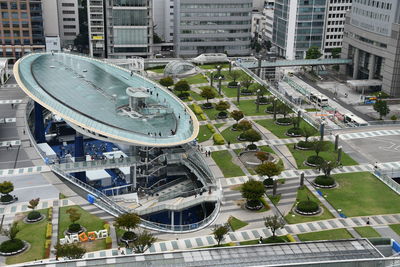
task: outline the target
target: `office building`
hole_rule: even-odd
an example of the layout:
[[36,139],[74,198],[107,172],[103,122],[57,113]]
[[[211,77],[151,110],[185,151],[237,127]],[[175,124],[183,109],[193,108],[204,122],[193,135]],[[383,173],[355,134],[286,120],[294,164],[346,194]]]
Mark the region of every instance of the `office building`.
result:
[[257,39],[260,44],[262,44],[268,41],[272,41],[273,22],[274,18],[274,1],[265,1],[264,5],[261,9],[253,10],[252,19],[252,37]]
[[58,0],[57,3],[58,7],[57,8],[58,12],[59,30],[59,34],[61,41],[62,47],[67,48],[72,48],[74,44],[74,40],[79,33],[79,22],[78,5],[77,0]]
[[329,58],[332,57],[332,50],[339,50],[342,46],[343,34],[346,14],[351,8],[352,4],[352,0],[327,0],[327,5],[325,19],[324,41],[323,44],[323,53],[325,58]]
[[383,92],[393,96],[400,96],[400,70],[399,68],[400,60],[400,3],[396,0],[366,1],[358,0],[353,0],[352,11],[346,19],[341,57],[353,59],[353,64],[346,67],[342,67],[341,71],[351,76],[354,80],[359,79],[380,80]]
[[174,35],[174,1],[158,0],[153,0],[153,11],[154,27],[154,31],[160,38],[164,43],[172,43]]
[[136,56],[147,57],[152,54],[153,33],[152,4],[152,0],[117,0],[113,1],[93,0],[88,0],[88,7],[89,41],[90,56],[113,58],[128,58]]
[[176,56],[183,57],[192,57],[204,53],[226,53],[230,56],[239,55],[250,55],[251,26],[252,0],[221,0],[217,2],[206,0],[175,0],[174,11],[175,19],[174,28],[174,49]]
[[312,1],[298,0],[276,0],[275,3],[273,33],[273,43],[277,46],[277,54],[288,59],[300,59],[304,58],[307,50],[312,46],[316,46],[322,49],[323,46],[324,26],[326,7],[326,0],[316,0]]

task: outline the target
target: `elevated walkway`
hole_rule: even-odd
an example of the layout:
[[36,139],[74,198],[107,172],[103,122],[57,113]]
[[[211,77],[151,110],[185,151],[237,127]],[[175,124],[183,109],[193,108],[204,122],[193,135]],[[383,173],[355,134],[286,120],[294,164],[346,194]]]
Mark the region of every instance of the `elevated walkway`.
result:
[[[274,62],[270,61],[262,60],[261,65],[262,68],[286,67],[301,66],[307,66],[330,65],[342,65],[351,64],[353,60],[349,59],[304,59],[302,60],[278,60]],[[252,61],[240,62],[240,63],[236,61],[236,64],[241,67],[247,68],[249,69],[258,68],[258,61]]]

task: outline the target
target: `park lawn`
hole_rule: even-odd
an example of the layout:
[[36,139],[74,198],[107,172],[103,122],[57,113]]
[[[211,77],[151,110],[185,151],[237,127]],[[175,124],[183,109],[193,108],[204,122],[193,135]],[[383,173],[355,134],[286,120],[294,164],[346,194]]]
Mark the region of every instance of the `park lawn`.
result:
[[226,96],[231,98],[232,97],[237,97],[237,88],[228,88],[228,86],[226,85],[222,85],[222,90],[225,95]]
[[229,68],[229,63],[225,63],[217,64],[219,63],[215,63],[213,64],[207,64],[201,65],[197,65],[199,68],[207,70],[212,69],[216,69],[216,68],[218,65],[222,67],[222,69]]
[[207,109],[203,108],[204,113],[208,116],[209,120],[214,120],[218,119],[216,117],[220,111],[215,108],[216,105],[213,102],[213,108],[211,109]]
[[200,116],[194,112],[193,105],[189,105],[189,107],[193,112],[196,116],[199,121],[204,121],[204,119],[200,118]]
[[368,172],[360,172],[358,173],[352,173],[331,175],[339,185],[338,188],[321,190],[331,205],[337,209],[341,209],[344,214],[349,217],[358,216],[362,216],[384,214],[392,214],[400,212],[400,206],[392,204],[400,201],[400,197],[392,190],[372,174]]
[[208,125],[201,125],[199,128],[199,133],[197,137],[199,143],[209,140],[213,134],[207,126]]
[[[296,202],[307,200],[309,196],[310,200],[315,202],[319,204],[322,209],[323,207],[323,212],[321,215],[315,216],[303,216],[295,213],[291,211],[288,215],[285,216],[285,220],[290,224],[294,224],[308,222],[314,221],[323,220],[334,218],[334,217],[324,205],[319,201],[317,197],[315,197],[313,193],[309,191],[309,190],[306,186],[302,186],[304,187],[298,189],[297,194]],[[279,186],[278,188],[278,193],[279,191]]]
[[278,194],[274,196],[272,195],[268,195],[268,197],[274,205],[277,205],[279,202],[281,198],[281,194]]
[[189,91],[190,95],[192,98],[193,99],[197,101],[201,101],[205,99],[202,97],[197,93],[193,91]]
[[[273,119],[265,119],[263,120],[256,120],[255,122],[268,130],[278,138],[280,139],[289,138],[293,138],[286,135],[287,130],[288,130],[291,128],[293,128],[293,125],[286,126],[276,125]],[[304,125],[308,125],[309,124],[302,119],[301,118],[300,124],[300,128],[306,126]]]
[[203,74],[199,73],[201,74],[197,74],[193,76],[185,77],[184,80],[185,80],[190,84],[194,84],[207,83],[208,81],[203,75]]
[[226,141],[231,143],[231,144],[236,143],[240,143],[243,141],[240,141],[236,138],[243,132],[239,131],[231,131],[232,125],[221,132],[222,135]]
[[231,154],[228,151],[225,150],[221,151],[212,152],[211,155],[214,160],[224,175],[224,177],[230,177],[243,176],[245,175],[239,166],[233,163]]
[[[69,218],[69,214],[66,213],[66,210],[70,208],[76,208],[81,215],[81,218],[76,222],[85,227],[87,231],[95,231],[104,229],[105,221],[101,219],[96,216],[91,214],[83,209],[79,206],[75,205],[76,206],[68,206],[59,208],[59,213],[58,236],[59,238],[64,236],[64,230],[65,232],[71,223]],[[105,239],[82,243],[88,252],[106,249]]]
[[389,225],[391,229],[399,235],[400,235],[400,224],[393,224]]
[[255,99],[250,99],[252,100],[240,100],[240,104],[236,106],[247,116],[262,115],[268,115],[265,113],[265,109],[266,109],[268,105],[260,105],[259,108],[259,112],[256,111],[256,108]]
[[[298,167],[298,169],[309,169],[313,168],[304,164],[308,157],[312,155],[316,155],[315,151],[311,150],[300,150],[294,149],[294,144],[287,145],[287,146],[295,159]],[[319,155],[328,161],[336,161],[337,159],[337,152],[334,151],[334,144],[328,141],[329,145],[329,150],[327,151],[320,152]],[[344,166],[346,166],[356,165],[359,164],[348,155],[344,152],[342,152],[342,156],[341,163]]]
[[[225,70],[220,72],[222,73],[220,74],[224,75],[225,79],[224,81],[232,81],[232,79],[230,79],[229,74],[229,70]],[[244,79],[242,78],[246,76],[251,77],[247,75],[248,74],[241,70],[239,70],[237,69],[236,71],[240,72],[241,75],[240,76],[237,80],[237,81],[241,81]],[[215,73],[217,73],[216,71]]]
[[[40,222],[32,224],[28,224],[24,223],[21,218],[18,222],[18,226],[20,230],[18,234],[17,233],[17,238],[27,241],[31,246],[28,250],[21,254],[13,256],[6,257],[6,264],[14,264],[29,261],[33,261],[36,259],[43,259],[45,255],[45,247],[46,233],[47,219],[45,219]],[[48,209],[36,210],[41,213],[47,218]],[[24,217],[29,213],[30,212],[25,212]]]
[[327,240],[334,240],[347,239],[351,239],[354,237],[345,229],[332,229],[334,230],[329,230],[316,232],[301,234],[297,234],[298,238],[302,241],[306,241]]
[[224,123],[218,123],[213,125],[218,129],[220,128],[224,125],[226,124]]
[[230,216],[228,220],[228,223],[233,231],[235,231],[247,225],[248,225],[248,223],[240,220],[233,216]]
[[370,226],[364,226],[362,227],[356,227],[352,228],[363,238],[366,238],[381,237],[381,236],[375,229]]
[[165,68],[165,66],[160,66],[158,67],[157,67],[146,69],[146,71],[151,71],[157,73],[163,73]]

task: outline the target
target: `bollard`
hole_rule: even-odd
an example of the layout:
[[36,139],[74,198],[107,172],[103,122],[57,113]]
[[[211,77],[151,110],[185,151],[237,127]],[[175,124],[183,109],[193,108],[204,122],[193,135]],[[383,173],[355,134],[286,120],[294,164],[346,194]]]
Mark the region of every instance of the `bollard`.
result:
[[338,133],[335,137],[335,151],[339,150],[338,149],[339,141],[339,135]]
[[341,162],[342,154],[342,146],[339,146],[338,149],[338,154],[337,161],[340,165]]
[[303,171],[300,175],[300,187],[303,187],[304,186],[304,182],[305,174]]

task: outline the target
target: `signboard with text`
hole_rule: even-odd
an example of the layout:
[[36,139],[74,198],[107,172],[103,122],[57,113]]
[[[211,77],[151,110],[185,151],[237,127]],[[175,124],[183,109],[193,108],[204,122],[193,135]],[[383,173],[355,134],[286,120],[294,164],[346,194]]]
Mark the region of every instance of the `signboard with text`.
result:
[[100,239],[104,239],[108,237],[108,232],[106,229],[102,229],[104,230],[85,232],[81,232],[83,233],[77,234],[65,235],[64,238],[60,238],[60,243],[61,245],[66,244],[70,244],[76,242],[83,242],[92,241]]

